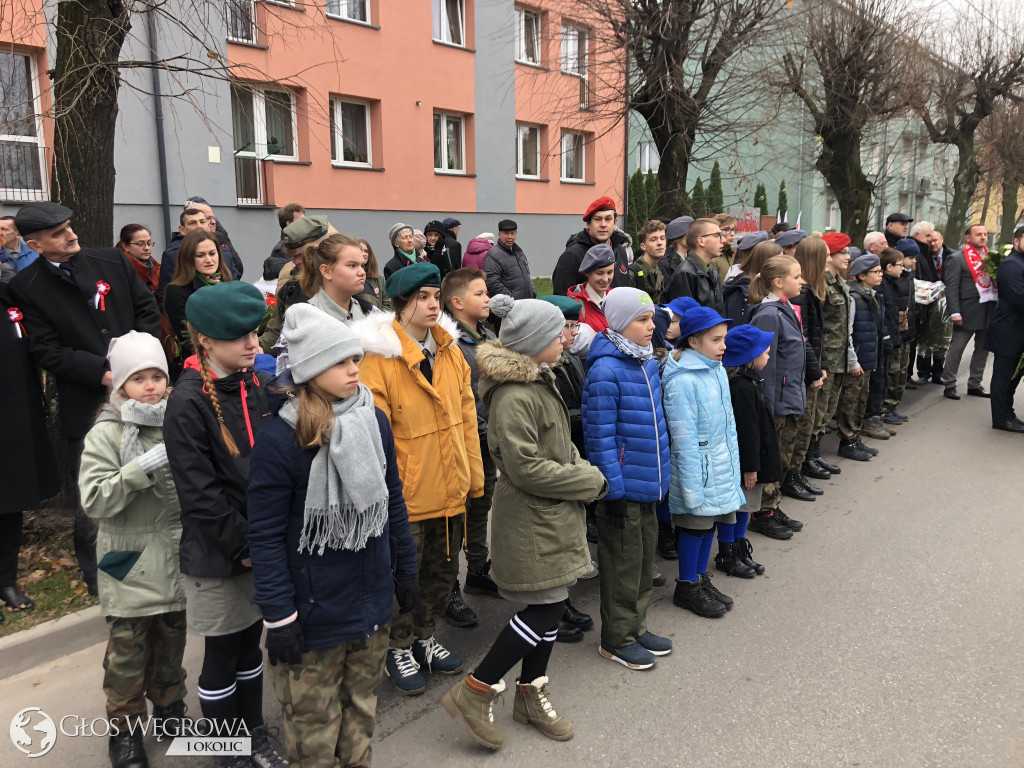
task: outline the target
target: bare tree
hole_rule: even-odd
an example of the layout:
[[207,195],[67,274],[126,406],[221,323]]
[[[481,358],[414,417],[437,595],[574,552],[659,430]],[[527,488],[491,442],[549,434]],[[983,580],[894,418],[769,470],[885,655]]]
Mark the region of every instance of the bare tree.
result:
[[1024,99],[1024,40],[1014,33],[1017,20],[1001,7],[989,1],[958,10],[951,28],[935,32],[926,49],[941,52],[941,59],[933,56],[921,60],[913,81],[920,83],[914,107],[926,126],[931,142],[956,147],[958,159],[954,180],[954,190],[945,228],[947,237],[958,236],[963,230],[981,178],[981,171],[976,150],[976,139],[981,125],[1003,101]]
[[[859,242],[867,232],[869,211],[874,187],[862,168],[862,144],[866,134],[880,122],[906,109],[905,70],[912,48],[908,44],[904,4],[896,0],[827,0],[810,5],[803,19],[803,27],[794,37],[794,42],[783,56],[784,85],[804,101],[812,121],[812,129],[819,139],[821,150],[814,164],[830,186],[840,209],[843,231]],[[902,32],[896,34],[897,23]]]
[[1002,219],[998,242],[1005,244],[1012,242],[1013,233],[1021,213],[1018,200],[1019,189],[1024,183],[1024,133],[1021,128],[1024,117],[1024,105],[1007,100],[1000,103],[993,112],[979,127],[978,136],[980,146],[978,161],[981,175],[993,186],[998,184],[1001,190],[1001,213]]

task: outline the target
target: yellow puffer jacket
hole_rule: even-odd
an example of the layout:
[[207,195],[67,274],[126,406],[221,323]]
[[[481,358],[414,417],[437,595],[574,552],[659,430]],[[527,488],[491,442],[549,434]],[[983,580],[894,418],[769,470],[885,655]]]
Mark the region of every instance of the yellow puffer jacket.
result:
[[465,512],[467,498],[482,497],[484,481],[474,396],[471,386],[471,372],[456,342],[456,325],[445,314],[432,332],[438,351],[433,366],[432,383],[428,382],[416,366],[425,358],[421,349],[391,313],[375,313],[350,326],[362,343],[366,356],[360,365],[360,379],[373,392],[376,404],[389,417],[394,435],[399,471],[411,522],[458,515]]

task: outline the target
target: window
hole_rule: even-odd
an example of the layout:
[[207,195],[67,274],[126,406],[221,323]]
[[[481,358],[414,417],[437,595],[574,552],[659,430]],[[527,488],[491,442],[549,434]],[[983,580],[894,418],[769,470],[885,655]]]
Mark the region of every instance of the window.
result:
[[585,137],[582,133],[564,132],[561,139],[561,180],[566,181],[585,181]]
[[645,141],[638,144],[638,151],[637,166],[642,173],[652,172],[657,173],[660,166],[660,157],[654,141]]
[[464,0],[432,0],[433,34],[433,40],[460,46],[465,45],[465,15]]
[[540,14],[516,8],[517,21],[516,60],[522,62],[536,65],[540,65]]
[[838,202],[834,199],[830,199],[828,202],[828,207],[826,229],[832,231],[839,232],[841,225],[841,216]]
[[254,0],[226,0],[226,10],[227,36],[229,41],[253,45],[257,44],[256,14]]
[[563,73],[586,78],[587,72],[587,31],[584,29],[563,25],[562,30],[561,59],[561,69]]
[[297,159],[294,95],[289,91],[265,89],[249,85],[231,86],[232,104],[232,122],[237,196],[239,204],[263,204],[263,173],[261,161],[269,157]]
[[433,120],[434,150],[434,166],[436,171],[464,173],[465,169],[464,144],[464,120],[462,116],[445,113],[435,113]]
[[337,99],[332,100],[331,123],[332,160],[336,163],[348,165],[370,166],[372,162],[370,145],[371,135],[369,105],[363,102],[348,101]]
[[536,126],[523,124],[517,124],[517,177],[540,178],[540,128]]
[[366,23],[368,23],[367,0],[327,0],[326,7],[326,12],[328,16]]
[[33,60],[28,56],[0,52],[0,195],[11,200],[46,200],[45,150],[42,144],[43,133],[37,117],[39,113],[36,90],[36,73]]

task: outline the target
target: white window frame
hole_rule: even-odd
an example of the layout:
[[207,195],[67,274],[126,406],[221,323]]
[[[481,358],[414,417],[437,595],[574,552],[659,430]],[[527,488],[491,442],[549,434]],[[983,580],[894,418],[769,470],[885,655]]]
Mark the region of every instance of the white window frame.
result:
[[[294,161],[298,161],[298,136],[297,115],[295,93],[288,89],[245,84],[245,94],[253,99],[253,110],[255,143],[255,149],[251,151],[247,150],[234,152],[236,156],[263,159]],[[268,151],[268,142],[266,118],[266,96],[269,92],[287,95],[290,103],[289,108],[291,120],[293,148],[291,154],[277,153],[271,155]]]
[[838,232],[841,227],[841,211],[837,200],[833,198],[828,198],[826,230]]
[[660,155],[653,140],[639,142],[637,148],[637,167],[641,172],[645,174],[652,171],[657,174],[660,164]]
[[[518,7],[515,9],[516,15],[516,61],[531,66],[541,66],[541,15],[537,12]],[[534,43],[537,54],[536,60],[532,60],[527,57],[527,46],[526,23],[527,17],[535,18],[535,38]]]
[[[370,13],[369,0],[326,0],[325,7],[326,15],[330,18],[339,19],[356,23],[370,25]],[[361,4],[363,15],[367,18],[363,19],[350,16],[346,13],[350,4],[354,2]],[[336,6],[337,10],[332,10],[332,6]]]
[[[434,41],[459,47],[466,47],[466,0],[432,0],[432,32]],[[458,26],[461,40],[457,42],[451,39],[451,27],[448,15],[448,2],[455,2],[458,6]]]
[[[258,45],[258,33],[255,0],[225,0],[225,19],[227,30],[227,41],[247,45]],[[232,26],[232,10],[247,11],[249,15],[250,27],[250,37],[235,36],[231,34]]]
[[[334,96],[331,100],[331,106],[335,148],[340,153],[332,157],[332,164],[338,166],[368,168],[373,166],[372,129],[372,120],[371,103],[361,100]],[[343,132],[342,108],[344,104],[359,106],[365,110],[366,151],[367,162],[344,160],[344,152],[345,138]]]
[[[516,174],[517,178],[528,179],[539,179],[541,176],[540,159],[541,127],[537,125],[517,122],[516,127],[516,149],[517,161]],[[524,134],[529,131],[536,131],[536,150],[534,160],[536,170],[536,174],[528,174],[524,172],[524,161],[523,142]]]
[[453,169],[445,168],[438,168],[435,163],[435,172],[440,174],[461,175],[466,175],[466,143],[465,139],[466,129],[466,116],[460,113],[435,111],[432,116],[440,117],[441,133],[440,137],[441,143],[441,156],[446,160],[448,156],[447,135],[447,125],[449,120],[458,120],[460,129],[460,140],[461,156],[459,160],[461,167]]
[[14,187],[8,188],[0,187],[0,197],[11,200],[44,201],[49,198],[49,180],[48,167],[45,160],[44,129],[41,114],[38,65],[34,54],[14,51],[3,51],[9,55],[24,57],[29,62],[29,83],[31,106],[36,136],[24,136],[0,133],[0,140],[5,142],[34,145],[36,160],[39,164],[40,187],[36,189]]
[[[589,36],[588,29],[563,22],[561,30],[561,43],[560,68],[562,73],[569,75],[586,79],[588,71],[588,48]],[[570,50],[569,41],[575,36],[575,51]]]
[[[585,183],[586,179],[586,134],[576,131],[563,131],[560,140],[560,181],[568,183]],[[579,176],[567,176],[566,171],[566,140],[572,137],[578,139],[580,143],[580,161]]]

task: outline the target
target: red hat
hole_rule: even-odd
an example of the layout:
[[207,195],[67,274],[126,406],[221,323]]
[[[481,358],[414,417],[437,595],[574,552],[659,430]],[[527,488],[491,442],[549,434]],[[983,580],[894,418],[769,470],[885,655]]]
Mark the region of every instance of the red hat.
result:
[[828,247],[830,255],[834,255],[850,245],[852,241],[850,237],[840,232],[831,232],[823,235],[822,239]]
[[609,210],[616,211],[616,203],[609,197],[601,197],[593,202],[586,211],[583,217],[583,221],[588,222],[594,213],[601,211]]

